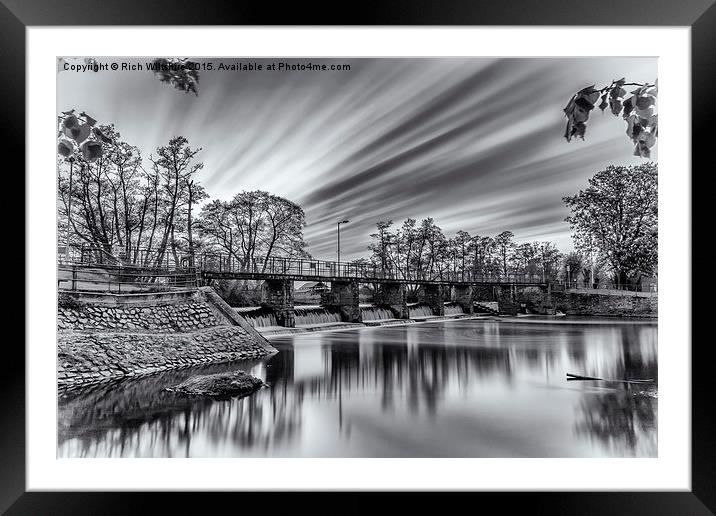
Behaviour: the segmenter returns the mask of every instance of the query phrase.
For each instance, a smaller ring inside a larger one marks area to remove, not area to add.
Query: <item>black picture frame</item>
[[[25,87],[26,57],[25,28],[38,25],[362,25],[553,25],[690,26],[692,30],[692,171],[692,186],[699,173],[711,172],[706,167],[712,145],[709,126],[716,117],[713,87],[716,82],[716,0],[603,0],[599,2],[580,0],[453,0],[449,1],[407,0],[343,5],[345,10],[301,3],[279,7],[271,3],[253,3],[225,0],[205,0],[193,3],[172,0],[99,2],[90,0],[0,0],[0,59],[3,116],[13,124],[3,123],[3,145],[20,159],[14,170],[25,169]],[[5,362],[14,366],[4,368],[0,404],[4,413],[0,420],[0,510],[12,514],[127,514],[149,512],[153,503],[161,504],[162,511],[182,513],[240,501],[240,511],[275,511],[275,498],[267,499],[267,493],[206,493],[191,495],[180,493],[115,493],[25,492],[25,354],[14,339],[5,338]],[[692,491],[686,492],[450,493],[449,507],[476,507],[476,502],[495,502],[502,512],[520,509],[540,514],[665,514],[713,514],[716,510],[716,444],[708,342],[693,338],[692,355]],[[418,492],[400,496],[403,511],[412,508],[446,510],[445,502]],[[375,502],[358,493],[347,493],[335,507],[348,514],[375,510]],[[282,501],[289,507],[310,506],[316,493],[288,493]],[[692,203],[692,220],[707,220],[705,204]],[[707,258],[694,254],[693,270]],[[16,246],[14,262],[25,256],[20,246]],[[691,342],[674,342],[667,345],[690,346]],[[326,497],[320,506],[330,507]],[[696,327],[692,325],[692,336],[697,336]],[[15,241],[22,242],[25,237],[16,236]],[[21,181],[17,191],[25,191]]]

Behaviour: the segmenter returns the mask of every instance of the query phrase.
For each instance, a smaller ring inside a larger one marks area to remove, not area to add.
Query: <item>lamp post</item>
[[[340,225],[349,223],[348,219],[337,223],[337,261],[340,265]]]

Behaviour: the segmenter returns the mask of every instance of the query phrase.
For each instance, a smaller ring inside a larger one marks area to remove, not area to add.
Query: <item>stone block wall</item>
[[[658,299],[657,295],[643,296],[626,293],[622,295],[569,292],[543,292],[537,288],[518,289],[516,293],[505,289],[501,293],[498,302],[501,312],[513,314],[523,312],[552,315],[559,311],[568,315],[600,316],[615,317],[643,317],[656,318],[658,314]]]
[[[295,321],[294,300],[293,296],[294,290],[292,281],[282,280],[265,280],[262,286],[261,293],[261,305],[272,309],[275,315],[278,325],[291,328],[295,327]]]
[[[407,305],[407,297],[404,285],[401,283],[382,283],[374,296],[374,303],[378,306],[383,306],[391,310],[395,318],[400,319],[409,319],[409,311]]]
[[[267,351],[241,328],[234,326],[223,326],[197,332],[172,334],[160,333],[131,334],[114,332],[60,332],[58,336],[58,385],[79,385],[150,374],[171,369],[207,363],[255,358],[266,355]]]
[[[469,285],[455,285],[453,288],[453,292],[454,302],[461,306],[465,314],[470,314],[474,313],[473,294],[473,287]]]
[[[658,317],[658,296],[637,296],[632,294],[612,295],[555,292],[551,294],[552,300],[551,304],[557,310],[569,315],[587,315],[633,317],[647,317],[654,318]]]
[[[449,300],[450,295],[448,287],[442,285],[430,284],[426,284],[423,286],[424,290],[424,302],[430,306],[435,316],[441,316],[445,315],[444,305],[444,301]]]
[[[333,307],[339,310],[341,314],[341,319],[345,322],[357,323],[362,322],[362,313],[359,306],[359,285],[357,281],[333,281],[331,284],[331,289],[323,299],[323,305],[329,307]]]
[[[125,306],[110,306],[89,304],[76,308],[58,308],[58,330],[78,330],[89,331],[93,330],[138,331],[148,331],[161,333],[190,331],[213,327],[220,324],[209,307],[205,304],[194,300],[181,303],[139,307]]]
[[[271,345],[221,299],[209,286],[195,291],[191,296],[152,305],[143,302],[138,306],[122,303],[98,304],[96,298],[85,299],[77,298],[70,303],[65,302],[58,307],[58,385],[63,386],[80,385],[153,373],[170,369],[208,363],[255,358],[277,352]]]

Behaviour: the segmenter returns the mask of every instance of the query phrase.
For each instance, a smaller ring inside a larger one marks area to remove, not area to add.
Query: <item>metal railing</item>
[[[383,267],[372,264],[272,257],[241,261],[230,255],[219,253],[203,253],[197,257],[197,268],[203,272],[252,277],[265,276],[281,276],[290,277],[357,280],[369,282],[373,280],[378,281],[393,280],[410,283],[436,282],[510,284],[544,284],[541,275],[513,274],[501,275],[486,275],[467,270],[436,270],[430,271],[412,270],[406,271],[393,267]]]
[[[79,245],[71,245],[68,250],[63,244],[57,247],[57,262],[64,265],[83,264],[147,267],[161,267],[166,268],[191,266],[191,258],[183,254],[176,259],[172,248],[167,248],[160,258],[156,249],[149,249],[143,248],[133,249],[128,252],[125,248],[114,248],[109,251],[100,246],[83,243]]]
[[[196,288],[199,283],[196,268],[157,268],[99,265],[75,264],[59,264],[58,269],[58,290],[65,290],[86,292],[130,293],[157,292],[191,289]]]

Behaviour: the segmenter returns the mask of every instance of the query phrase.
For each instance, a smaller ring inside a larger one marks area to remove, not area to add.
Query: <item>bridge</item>
[[[203,254],[197,257],[196,266],[202,278],[206,280],[224,279],[272,280],[333,282],[338,281],[356,281],[362,283],[390,283],[413,284],[501,286],[509,285],[546,286],[545,282],[535,276],[516,274],[509,274],[501,276],[480,274],[469,270],[450,270],[436,269],[427,271],[410,269],[406,270],[391,266],[383,267],[375,264],[273,257],[265,258],[261,257],[246,261],[239,261],[233,257],[220,254]]]
[[[473,314],[476,296],[487,288],[492,296],[494,287],[516,293],[517,288],[534,287],[547,290],[548,284],[535,276],[512,274],[501,276],[491,276],[460,269],[406,270],[363,263],[270,257],[242,261],[228,255],[216,253],[204,253],[195,258],[194,263],[187,257],[182,258],[177,266],[169,263],[147,267],[125,264],[119,259],[110,265],[94,261],[91,256],[69,262],[61,259],[58,268],[58,286],[60,290],[126,293],[159,290],[190,289],[219,280],[261,280],[261,305],[273,311],[279,326],[295,327],[294,281],[312,281],[330,283],[330,289],[322,296],[321,304],[339,311],[344,322],[363,322],[359,301],[360,284],[374,286],[374,303],[391,311],[396,319],[409,319],[406,285],[417,285],[421,287],[421,302],[429,306],[435,316],[445,315],[445,301],[451,301],[461,306],[464,313]]]
[[[271,257],[240,261],[229,256],[217,254],[205,254],[198,257],[196,265],[203,282],[207,283],[223,279],[242,279],[262,281],[261,292],[262,305],[272,310],[280,326],[295,327],[294,290],[293,281],[313,281],[330,283],[330,288],[322,298],[321,305],[335,309],[340,312],[342,320],[346,322],[362,322],[362,313],[359,303],[360,284],[371,284],[375,287],[374,303],[391,311],[396,319],[409,319],[406,285],[421,285],[422,302],[430,307],[435,316],[445,315],[445,301],[452,301],[461,306],[463,313],[470,314],[474,312],[474,303],[478,288],[495,287],[512,289],[531,286],[547,290],[547,284],[538,278],[512,274],[501,277],[477,274],[472,271],[456,269],[406,270],[395,267],[382,267],[375,264]]]

